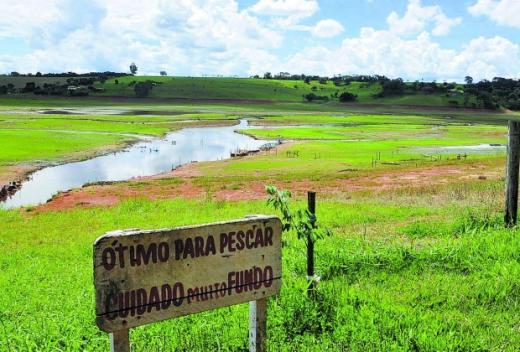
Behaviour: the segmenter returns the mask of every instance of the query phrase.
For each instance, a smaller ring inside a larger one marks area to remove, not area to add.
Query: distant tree
[[[357,99],[357,95],[346,91],[339,95],[339,101],[342,102],[352,102],[356,100]]]
[[[135,63],[132,62],[129,67],[130,69],[130,71],[132,74],[136,74],[138,69],[138,68]]]
[[[160,75],[163,76],[167,76],[167,72],[165,71],[160,71]]]
[[[405,84],[401,78],[396,78],[398,79],[394,79],[386,81],[382,84],[382,91],[379,96],[399,95],[403,94],[405,89]]]
[[[17,72],[15,71],[14,71],[9,74],[13,77],[17,77],[21,75]]]
[[[432,94],[436,91],[435,90],[434,86],[427,84],[429,85],[425,85],[422,89],[421,87],[421,92],[425,94]]]
[[[42,76],[41,72],[38,71],[36,74],[37,77],[41,77]]]
[[[137,82],[134,87],[134,90],[137,97],[142,98],[149,96],[150,93],[153,87],[153,83],[151,81],[147,81],[145,82]]]
[[[34,92],[35,88],[36,90],[36,86],[35,82],[27,82],[25,86],[22,90],[23,93],[27,93]]]
[[[272,75],[271,72],[266,72],[263,77],[265,79],[272,79]]]
[[[311,79],[309,78],[311,77],[305,77],[304,82],[304,83],[309,84],[310,84]]]
[[[118,78],[117,80],[116,78],[114,83],[117,84],[115,85],[119,84]]]
[[[472,77],[468,75],[469,76],[465,76],[465,80],[464,78],[465,83],[469,85],[473,84],[473,79]]]
[[[313,93],[309,93],[309,94],[304,95],[304,98],[308,101],[310,102],[316,99],[317,95]]]
[[[329,99],[329,97],[327,96],[320,96],[313,93],[308,93],[310,94],[306,94],[302,96],[309,102],[316,101],[314,100],[321,101],[328,101]]]
[[[477,95],[477,99],[483,108],[487,109],[491,109],[492,110],[498,108],[498,103],[497,105],[494,101],[492,94],[488,92],[481,92]]]

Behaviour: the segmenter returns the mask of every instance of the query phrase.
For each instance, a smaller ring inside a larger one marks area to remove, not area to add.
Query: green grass
[[[305,297],[305,271],[304,246],[291,234],[286,236],[287,245],[283,250],[283,285],[280,295],[269,302],[268,330],[270,351],[312,351],[335,350],[364,351],[476,351],[515,351],[520,349],[520,317],[517,313],[520,303],[520,235],[517,229],[504,231],[496,211],[501,207],[502,184],[489,182],[470,186],[452,186],[432,194],[428,192],[358,197],[345,201],[319,200],[318,217],[323,224],[333,229],[336,235],[317,243],[317,269],[322,278],[315,301]],[[224,202],[179,199],[166,201],[130,200],[112,208],[79,209],[61,212],[36,213],[15,211],[0,211],[0,221],[3,225],[0,244],[7,255],[0,258],[0,350],[23,350],[100,351],[108,349],[108,335],[98,330],[94,323],[94,293],[92,281],[92,241],[106,231],[122,228],[158,228],[236,218],[253,213],[273,213],[263,202]],[[244,304],[132,329],[131,338],[134,349],[147,351],[212,350],[242,351],[247,349],[248,306]]]
[[[125,138],[115,135],[79,134],[62,133],[43,131],[28,131],[0,130],[0,165],[12,165],[17,163],[33,161],[55,161],[75,155],[83,153],[92,154],[93,150],[103,149],[109,147],[114,147],[123,145],[124,140],[128,140],[129,136]]]
[[[361,125],[377,125],[410,124],[419,124],[430,125],[444,123],[445,119],[441,117],[429,116],[417,116],[406,114],[352,114],[354,113],[332,114],[329,113],[315,114],[302,113],[298,115],[291,115],[287,114],[279,115],[266,115],[262,116],[258,119],[252,119],[250,122],[254,125],[303,125],[324,124],[350,126]]]
[[[116,79],[109,80],[96,86],[106,89],[104,93],[96,94],[102,96],[120,96],[131,97],[135,96],[134,87],[129,83],[150,80],[159,83],[151,92],[150,97],[157,98],[195,99],[199,100],[210,99],[257,100],[286,101],[300,102],[304,100],[303,95],[311,93],[321,96],[326,96],[332,100],[338,100],[332,96],[346,91],[358,95],[358,102],[370,104],[394,104],[440,106],[449,106],[449,100],[457,100],[462,107],[463,97],[447,97],[441,94],[419,94],[397,97],[374,98],[381,90],[380,84],[376,83],[353,82],[349,85],[335,86],[331,80],[322,85],[317,81],[312,81],[308,84],[295,80],[269,80],[245,78],[181,77],[137,76],[117,77],[119,83],[115,84]]]
[[[507,128],[502,126],[480,124],[466,125],[451,121],[415,116],[376,115],[344,116],[300,115],[302,116],[288,116],[285,122],[283,116],[268,117],[260,122],[283,124],[306,123],[305,126],[271,127],[267,129],[249,129],[242,132],[263,139],[281,139],[297,141],[278,153],[270,152],[261,154],[254,158],[241,158],[215,163],[200,164],[199,168],[208,176],[215,176],[223,173],[237,176],[266,175],[279,177],[287,180],[326,177],[333,175],[337,177],[348,177],[348,174],[339,174],[344,170],[367,170],[384,167],[396,169],[433,163],[431,159],[456,164],[463,162],[457,159],[458,154],[468,154],[468,160],[495,158],[503,158],[505,154],[504,149],[485,152],[468,150],[450,152],[441,148],[448,146],[467,146],[483,144],[506,144]],[[332,125],[320,126],[313,123],[327,123]],[[377,165],[372,163],[377,159]]]
[[[177,127],[185,120],[218,120],[245,117],[258,124],[276,125],[265,130],[254,127],[246,132],[258,137],[275,138],[279,136],[299,141],[286,148],[300,153],[294,158],[284,150],[254,157],[198,164],[205,176],[189,181],[209,188],[205,199],[131,200],[109,207],[49,212],[27,210],[0,210],[0,247],[6,255],[0,256],[0,351],[107,351],[109,337],[95,326],[92,274],[92,242],[106,231],[124,228],[159,228],[237,218],[250,214],[273,213],[263,201],[236,202],[211,200],[212,182],[226,182],[230,189],[248,188],[248,180],[311,181],[327,182],[356,176],[356,170],[367,171],[388,168],[396,171],[436,164],[428,154],[437,155],[437,146],[505,143],[504,115],[412,111],[389,114],[376,113],[360,114],[335,104],[306,104],[298,103],[254,105],[162,104],[126,102],[107,106],[109,101],[56,99],[27,101],[1,98],[5,112],[0,114],[0,167],[43,160],[55,161],[92,153],[128,141],[124,133],[158,135]],[[322,278],[315,301],[305,297],[304,245],[288,233],[283,251],[283,287],[279,296],[270,300],[268,326],[270,351],[519,351],[520,237],[519,229],[501,229],[502,185],[501,181],[477,181],[460,184],[413,187],[383,192],[349,192],[344,198],[318,192],[318,219],[336,234],[316,244],[318,272]],[[247,350],[248,306],[244,304],[132,329],[131,340],[137,351],[240,351]],[[443,155],[442,165],[472,164],[477,158],[500,162],[504,154],[495,155],[471,154],[467,160],[445,159],[454,155]],[[86,115],[42,115],[31,110],[44,107],[58,109],[66,106]],[[92,110],[109,107],[116,115]],[[179,179],[149,181],[167,185]],[[300,89],[280,88],[280,95]],[[375,167],[371,164],[378,154],[381,158]],[[257,88],[267,94],[270,86]],[[252,80],[251,84],[266,84],[261,80]],[[145,179],[137,186],[146,188]]]
[[[307,85],[303,81],[281,80],[267,80],[243,78],[207,78],[187,77],[130,76],[117,79],[119,83],[115,85],[115,79],[110,80],[99,86],[107,90],[99,95],[114,96],[135,96],[134,87],[128,84],[134,81],[152,80],[159,83],[152,91],[150,96],[156,98],[204,99],[226,99],[259,100],[290,101],[303,101],[302,95],[313,92],[311,87],[316,87],[315,94],[329,96],[337,91],[342,91],[330,81],[326,84],[320,84],[314,81]],[[373,90],[365,89],[371,93]]]

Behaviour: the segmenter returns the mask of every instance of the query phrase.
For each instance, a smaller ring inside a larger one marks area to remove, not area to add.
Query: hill
[[[82,91],[83,95],[88,94],[92,97],[119,98],[136,98],[136,84],[147,90],[144,94],[147,98],[193,100],[202,101],[206,100],[276,102],[306,102],[310,100],[314,102],[339,102],[339,96],[346,91],[357,96],[354,103],[381,105],[404,105],[446,107],[459,107],[464,106],[464,99],[463,94],[448,94],[440,90],[432,92],[426,92],[411,89],[413,83],[407,83],[404,91],[398,94],[384,95],[383,86],[378,82],[363,82],[355,81],[337,84],[331,80],[313,80],[271,79],[217,77],[182,77],[160,76],[125,76],[106,79],[97,78],[94,84],[89,83],[91,89]],[[35,96],[32,92],[22,93],[27,83],[34,83],[36,93],[44,97],[48,94],[53,95],[66,95],[72,92],[66,88],[72,83],[66,81],[70,77],[0,76],[0,87],[6,87],[11,83],[11,88],[3,92],[12,97]],[[46,87],[48,91],[44,93],[39,87]],[[75,81],[80,83],[81,76],[77,76]],[[473,96],[469,102],[474,102]]]

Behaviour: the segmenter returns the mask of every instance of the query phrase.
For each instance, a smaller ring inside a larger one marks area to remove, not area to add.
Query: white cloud
[[[391,31],[399,35],[416,35],[426,29],[429,24],[433,24],[432,34],[438,36],[447,35],[453,26],[459,25],[462,21],[461,17],[453,18],[447,17],[440,6],[422,6],[420,0],[410,0],[405,14],[401,18],[396,12],[392,12],[387,18],[387,22]]]
[[[94,21],[86,21],[80,26],[70,26],[70,21],[76,19],[78,14],[69,8],[76,0],[61,0],[50,17],[59,19],[42,21],[39,26],[24,32],[12,32],[7,25],[9,18],[1,18],[0,25],[9,36],[20,37],[29,40],[42,28],[46,28],[52,35],[52,40],[47,40],[28,55],[18,56],[0,55],[0,72],[18,71],[23,72],[48,71],[76,71],[109,70],[127,71],[129,62],[135,61],[139,67],[139,73],[155,73],[165,69],[172,74],[200,75],[205,74],[234,74],[248,72],[262,62],[269,63],[276,59],[269,51],[281,45],[283,37],[246,11],[240,11],[236,0],[206,0],[197,2],[186,0],[172,1],[152,0],[144,2],[116,0],[91,2],[102,8],[102,15]],[[34,13],[40,4],[35,1],[33,10],[27,3],[9,15],[15,17],[20,13]]]
[[[327,20],[322,20],[317,23],[314,27],[313,26],[311,32],[315,37],[324,38],[328,38],[333,37],[338,35],[344,31],[344,27],[338,22],[334,20],[330,19],[325,19]]]
[[[260,0],[250,8],[252,11],[258,14],[279,17],[286,17],[295,16],[301,18],[305,18],[311,16],[319,10],[319,6],[317,0]]]
[[[393,77],[401,76],[406,79],[463,77],[468,74],[478,79],[496,76],[520,77],[520,50],[518,44],[499,36],[478,37],[456,49],[447,49],[435,41],[435,36],[445,34],[460,20],[447,17],[439,6],[422,6],[420,0],[410,1],[407,11],[401,16],[393,13],[388,16],[388,29],[361,28],[359,35],[345,38],[335,46],[321,46],[316,38],[336,37],[345,30],[341,24],[331,19],[322,19],[313,25],[305,25],[300,22],[320,10],[315,0],[261,0],[248,9],[240,9],[236,0],[154,0],[140,1],[118,0],[47,0],[44,7],[39,0],[26,0],[20,5],[6,6],[3,2],[15,3],[10,0],[0,0],[0,8],[7,8],[5,12],[0,11],[0,37],[19,39],[28,43],[32,51],[25,55],[8,55],[6,50],[0,50],[0,72],[94,71],[101,70],[128,71],[129,62],[136,61],[140,74],[156,74],[162,70],[179,75],[223,74],[228,75],[249,75],[268,71],[321,74],[352,73],[384,74]],[[493,7],[474,7],[472,11],[498,10],[498,1],[480,1],[474,5]],[[308,38],[287,38],[298,45],[283,42],[288,29],[306,32]],[[286,21],[291,27],[281,28],[273,25],[273,15],[275,20]],[[299,46],[302,42],[309,46],[303,49]]]
[[[301,72],[331,75],[341,73],[358,74],[362,73],[371,74],[382,74],[392,77],[402,77],[406,79],[421,79],[463,77],[468,74],[477,79],[486,78],[490,79],[496,76],[520,76],[520,65],[519,46],[501,37],[488,38],[480,37],[473,40],[458,51],[444,48],[432,40],[429,34],[424,32],[412,39],[403,39],[395,33],[385,30],[375,30],[371,28],[363,28],[359,36],[345,39],[340,48],[330,49],[320,46],[309,47],[290,57],[282,69],[294,72]]]
[[[273,28],[278,28],[282,29],[306,31],[311,31],[312,28],[299,24],[302,20],[315,14],[320,9],[317,0],[260,0],[248,9],[252,12],[258,15],[270,16]]]
[[[479,16],[482,15],[487,16],[492,20],[501,25],[520,28],[520,1],[516,0],[479,0],[468,8],[469,13],[475,16]]]
[[[60,8],[61,0],[50,0],[45,2],[38,0],[28,0],[23,2],[19,2],[0,0],[0,37],[27,37],[36,31],[45,31],[47,26],[51,25],[59,20],[62,15]]]

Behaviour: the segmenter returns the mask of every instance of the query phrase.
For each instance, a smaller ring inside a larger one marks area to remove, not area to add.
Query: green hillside
[[[357,82],[347,87],[337,87],[330,80],[325,85],[313,80],[308,85],[302,81],[290,80],[269,80],[246,78],[225,78],[183,77],[137,76],[128,76],[117,79],[108,80],[103,84],[99,83],[97,87],[107,90],[100,95],[113,96],[135,96],[133,82],[143,82],[149,80],[158,83],[152,90],[150,97],[163,98],[204,99],[231,99],[254,100],[302,101],[305,94],[313,93],[317,95],[330,97],[337,92],[339,94],[346,90],[357,94],[361,97],[367,97],[380,91],[379,85],[364,86]]]
[[[376,82],[351,82],[347,84],[335,85],[333,81],[320,82],[315,80],[306,83],[302,80],[286,80],[224,77],[182,77],[160,76],[125,76],[97,82],[93,86],[98,89],[87,92],[91,97],[136,98],[135,84],[149,82],[153,87],[146,96],[150,98],[165,99],[209,100],[291,102],[306,102],[305,95],[312,94],[323,99],[316,100],[322,102],[339,102],[338,96],[345,92],[356,94],[357,98],[353,104],[400,105],[448,106],[463,106],[463,97],[443,94],[438,92],[429,94],[418,92],[407,91],[402,94],[385,97],[376,97],[382,90],[381,84]],[[67,77],[46,77],[22,76],[18,77],[0,76],[0,86],[11,84],[18,90],[14,92],[8,92],[8,96],[25,98],[36,97],[34,93],[23,93],[19,91],[26,83],[33,82],[38,88],[47,84],[64,86],[58,95],[67,96]],[[43,99],[49,95],[42,94]]]
[[[332,101],[338,101],[337,96],[346,91],[358,95],[357,102],[367,104],[382,104],[444,106],[449,106],[451,101],[457,101],[461,106],[463,102],[463,97],[448,97],[444,94],[437,93],[433,94],[409,94],[393,97],[377,98],[373,97],[381,91],[381,85],[377,83],[353,82],[348,85],[337,86],[330,80],[323,84],[313,80],[308,84],[300,80],[285,80],[242,78],[167,77],[153,76],[128,76],[115,79],[111,79],[102,84],[98,82],[97,87],[106,89],[103,93],[98,93],[94,95],[109,96],[135,97],[134,86],[136,82],[154,81],[156,84],[148,97],[155,98],[193,99],[202,100],[218,99],[223,100],[260,100],[298,102],[305,101],[304,95],[312,93],[318,96],[326,96]]]

